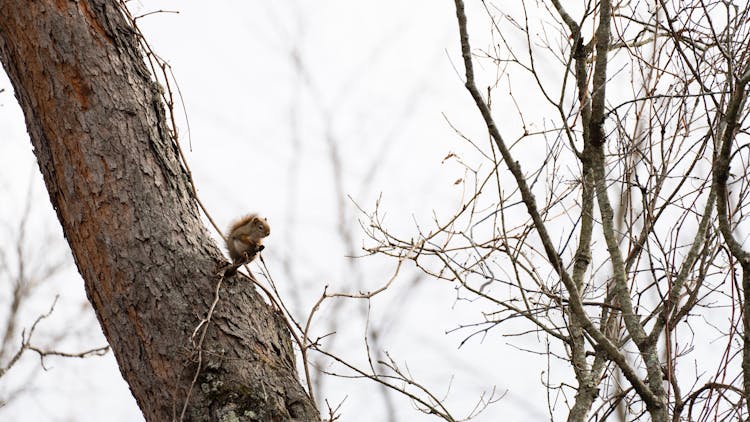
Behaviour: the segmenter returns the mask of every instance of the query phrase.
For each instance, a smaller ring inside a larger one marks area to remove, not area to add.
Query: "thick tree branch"
[[[205,333],[205,342],[197,347],[191,341],[192,331],[214,302],[215,272],[225,261],[201,221],[194,192],[168,124],[160,90],[145,64],[137,33],[121,10],[122,3],[106,0],[83,0],[74,2],[5,0],[0,2],[0,56],[25,115],[28,131],[52,202],[85,284],[86,291],[124,376],[147,420],[159,422],[178,419],[195,375],[201,388],[192,389],[184,420],[319,420],[318,412],[298,381],[289,333],[280,317],[261,299],[250,283],[229,279]]]
[[[732,229],[727,205],[729,200],[727,189],[732,148],[738,128],[739,118],[743,110],[747,97],[746,87],[750,79],[750,66],[745,65],[746,70],[741,77],[735,81],[734,89],[727,104],[726,113],[720,122],[718,134],[719,142],[718,146],[719,151],[715,159],[713,174],[713,188],[717,194],[716,204],[720,231],[729,251],[740,264],[742,271],[742,276],[743,311],[742,315],[743,327],[742,335],[743,339],[742,359],[743,385],[745,396],[750,396],[750,253],[746,252],[741,243],[736,239]],[[747,411],[750,412],[750,400],[746,400]]]

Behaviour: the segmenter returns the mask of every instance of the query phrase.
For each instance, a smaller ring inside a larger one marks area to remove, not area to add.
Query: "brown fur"
[[[256,214],[249,214],[235,221],[230,225],[226,239],[226,247],[233,262],[243,261],[248,262],[252,261],[257,253],[262,249],[262,240],[270,234],[270,227],[266,219],[261,217]]]

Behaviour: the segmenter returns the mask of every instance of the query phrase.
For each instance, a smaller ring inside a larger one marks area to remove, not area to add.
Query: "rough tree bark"
[[[147,421],[178,420],[197,367],[195,348],[190,337],[212,303],[217,279],[213,274],[223,258],[201,222],[192,189],[169,134],[158,89],[147,69],[135,34],[114,0],[0,0],[0,57],[23,110],[38,163],[90,299],[123,373]],[[246,279],[225,282],[203,346],[202,370],[192,391],[184,420],[319,420],[318,413],[299,382],[288,332],[279,316],[267,307]]]

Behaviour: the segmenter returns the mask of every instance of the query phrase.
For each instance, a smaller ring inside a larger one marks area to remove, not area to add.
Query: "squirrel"
[[[238,267],[252,261],[261,250],[265,249],[262,244],[263,238],[270,235],[270,227],[266,218],[261,217],[256,214],[249,214],[233,222],[230,226],[225,239],[227,249],[232,260],[232,264],[225,272],[226,277],[232,275]]]

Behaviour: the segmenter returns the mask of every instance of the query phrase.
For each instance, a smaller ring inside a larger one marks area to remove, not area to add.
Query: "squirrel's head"
[[[270,235],[270,227],[268,223],[266,218],[256,217],[253,222],[253,229],[259,234],[265,237]]]

